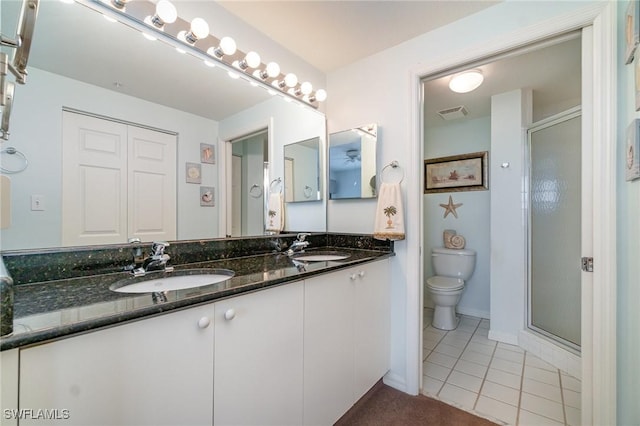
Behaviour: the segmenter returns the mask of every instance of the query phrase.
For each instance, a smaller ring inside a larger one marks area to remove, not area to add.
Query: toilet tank
[[[432,264],[436,275],[441,276],[459,278],[466,281],[471,277],[475,268],[476,252],[470,249],[450,249],[440,247],[433,248],[431,253],[432,259]]]

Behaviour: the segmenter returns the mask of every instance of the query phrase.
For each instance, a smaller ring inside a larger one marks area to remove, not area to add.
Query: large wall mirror
[[[321,164],[320,137],[310,139],[290,144],[284,147],[284,189],[285,202],[304,202],[322,200],[320,172]]]
[[[269,159],[267,173],[271,179],[284,176],[284,145],[319,137],[320,149],[326,149],[326,127],[324,114],[310,107],[290,102],[242,79],[232,79],[222,67],[209,67],[198,57],[177,52],[175,48],[160,41],[148,41],[138,31],[118,22],[109,22],[99,13],[81,4],[68,4],[58,1],[42,1],[40,5],[29,61],[27,84],[17,86],[12,113],[10,142],[4,146],[14,146],[28,158],[29,164],[25,171],[11,175],[11,225],[0,231],[0,249],[5,250],[57,247],[76,244],[65,244],[63,223],[68,220],[64,213],[62,177],[67,155],[63,153],[63,111],[79,113],[109,122],[170,134],[175,137],[175,193],[167,194],[149,181],[147,190],[125,203],[135,203],[143,211],[156,211],[147,217],[165,214],[151,207],[162,204],[151,195],[158,192],[175,199],[173,214],[176,240],[226,237],[226,223],[232,219],[227,213],[227,196],[231,189],[231,150],[227,153],[226,144],[258,129],[267,129]],[[311,207],[287,209],[287,229],[320,232],[326,230],[326,207],[324,203]],[[1,24],[4,33],[11,34],[17,23],[22,1],[2,0]],[[113,218],[114,226],[129,222],[118,234],[96,226],[95,234],[112,234],[107,243],[126,243],[132,232],[131,219],[126,217]],[[252,226],[241,232],[243,236],[264,234],[263,228]],[[253,181],[243,180],[242,184],[249,191]],[[32,199],[38,200],[37,208],[32,207]],[[202,3],[201,7],[221,7]],[[11,57],[12,51],[3,48]],[[97,194],[98,201],[105,201]]]
[[[378,131],[376,124],[369,124],[355,128],[330,134],[329,139],[329,198],[331,199],[375,198],[377,194],[376,189],[376,155]]]

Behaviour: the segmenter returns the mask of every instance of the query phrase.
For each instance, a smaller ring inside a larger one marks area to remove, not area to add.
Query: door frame
[[[227,129],[222,123],[219,131],[218,144],[221,160],[218,169],[218,176],[220,196],[220,200],[224,200],[224,204],[219,210],[219,219],[218,232],[221,239],[231,234],[231,224],[227,220],[232,214],[231,208],[232,196],[230,189],[231,175],[232,168],[227,165],[231,165],[232,147],[232,141],[253,133],[266,130],[268,139],[268,149],[267,158],[269,158],[269,173],[272,174],[273,159],[274,121],[273,116],[266,119],[248,123],[242,123]]]
[[[409,165],[409,175],[417,178],[407,184],[408,197],[422,198],[421,184],[423,149],[423,110],[422,79],[435,74],[571,31],[587,27],[593,36],[591,49],[583,49],[583,118],[586,123],[582,130],[592,137],[593,181],[593,256],[596,260],[592,287],[582,295],[583,340],[582,365],[582,424],[616,424],[616,241],[615,190],[616,154],[615,150],[616,132],[616,54],[617,50],[616,27],[616,4],[611,2],[586,5],[583,9],[548,20],[501,36],[480,46],[476,45],[425,65],[421,65],[410,71],[410,109],[411,155],[414,159]],[[408,286],[406,297],[407,319],[407,388],[411,392],[421,389],[422,369],[422,317],[423,285]],[[418,203],[418,215],[413,217],[408,224],[420,237],[408,242],[408,265],[407,282],[423,283],[423,203]]]

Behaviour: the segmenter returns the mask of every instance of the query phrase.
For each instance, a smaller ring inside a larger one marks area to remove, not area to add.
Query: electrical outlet
[[[44,196],[42,195],[32,195],[31,198],[31,210],[34,211],[43,211],[45,210],[44,201]]]

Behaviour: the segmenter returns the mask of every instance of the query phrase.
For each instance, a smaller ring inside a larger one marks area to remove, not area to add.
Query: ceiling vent
[[[464,106],[458,106],[456,107],[450,108],[438,111],[438,115],[445,120],[451,120],[465,117],[469,113]]]

